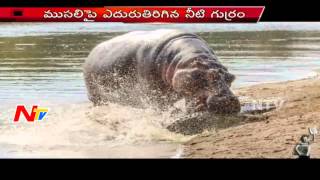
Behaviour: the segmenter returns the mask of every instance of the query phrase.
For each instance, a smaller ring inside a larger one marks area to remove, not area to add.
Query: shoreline
[[[298,143],[301,136],[308,133],[308,128],[315,127],[320,128],[320,81],[319,70],[315,71],[319,73],[313,77],[282,82],[260,84],[247,87],[242,87],[235,90],[235,93],[240,96],[244,96],[256,99],[281,98],[284,102],[282,106],[272,111],[261,114],[264,118],[254,120],[242,123],[222,129],[201,134],[183,144],[184,148],[183,158],[297,158],[293,154],[294,147]],[[311,146],[311,158],[320,158],[320,144],[316,140]]]
[[[295,79],[287,80],[272,81],[268,81],[261,83],[252,84],[248,84],[240,85],[232,87],[232,90],[237,91],[238,89],[249,88],[255,86],[267,84],[271,84],[284,83],[293,81],[297,81],[302,80],[315,78],[319,76],[320,76],[320,69],[310,69],[310,71],[308,75],[306,76]]]
[[[308,134],[308,127],[320,127],[320,75],[314,77],[297,80],[274,83],[267,83],[255,85],[247,87],[238,88],[234,91],[237,95],[250,97],[254,99],[260,99],[281,97],[285,100],[284,107],[262,114],[268,118],[255,119],[248,121],[215,131],[211,131],[200,134],[189,140],[181,144],[156,144],[138,147],[132,146],[118,147],[112,148],[106,152],[104,146],[94,150],[90,149],[83,149],[87,152],[85,156],[79,152],[72,154],[72,150],[58,149],[54,152],[64,152],[71,157],[124,157],[131,158],[135,157],[150,158],[154,155],[160,158],[170,158],[174,159],[187,158],[295,158],[292,154],[294,146],[298,143],[301,135]],[[320,143],[316,140],[311,149],[311,157],[320,158]],[[48,156],[51,152],[41,152]],[[142,150],[148,153],[138,154]],[[312,107],[305,106],[310,104]],[[135,154],[133,157],[129,154]]]
[[[47,23],[39,22],[35,23],[25,22],[5,22],[0,25],[5,31],[0,37],[16,37],[52,35],[69,34],[86,33],[122,33],[131,31],[136,30],[148,30],[156,28],[170,28],[185,29],[189,30],[191,25],[187,23],[169,24],[171,23],[155,24],[140,24],[140,25],[115,22],[109,22],[107,25],[96,22],[92,23],[90,28],[86,26],[81,22],[76,22],[62,23],[68,25],[63,28],[57,28],[53,26],[57,26],[62,22],[53,22]],[[222,23],[208,26],[208,25],[200,23],[196,23],[197,27],[196,29],[191,30],[191,32],[201,33],[212,32],[220,33],[229,32],[262,32],[266,31],[299,32],[319,32],[320,29],[319,22],[314,22],[310,25],[310,23],[302,22],[288,22],[284,23],[272,22],[261,22],[258,24],[253,24],[249,25],[245,23],[235,24],[228,24]],[[20,26],[24,27],[24,31],[15,31]],[[114,30],[114,29],[120,29],[118,28],[126,30]],[[248,28],[243,28],[244,25]]]

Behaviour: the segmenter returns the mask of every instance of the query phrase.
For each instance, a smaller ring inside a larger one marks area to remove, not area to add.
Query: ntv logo
[[[18,105],[16,109],[15,117],[14,118],[14,122],[18,122],[20,119],[21,112],[24,115],[25,119],[29,122],[34,122],[36,120],[40,121],[41,120],[45,117],[48,111],[48,109],[44,108],[38,108],[38,106],[36,105],[33,106],[32,109],[31,113],[29,114],[26,109],[25,106],[21,105]]]

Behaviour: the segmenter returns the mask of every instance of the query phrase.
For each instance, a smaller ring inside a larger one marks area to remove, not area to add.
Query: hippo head
[[[173,88],[176,92],[180,93],[185,97],[187,104],[188,111],[190,112],[208,111],[212,113],[219,114],[229,114],[238,113],[240,110],[240,103],[238,99],[232,92],[230,89],[231,84],[234,80],[235,76],[229,73],[226,68],[216,62],[204,61],[200,61],[198,60],[191,63],[186,67],[176,69],[176,70],[172,79],[172,84]]]

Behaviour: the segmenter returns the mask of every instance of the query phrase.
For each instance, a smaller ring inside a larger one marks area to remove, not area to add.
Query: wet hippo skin
[[[204,40],[195,34],[178,30],[164,29],[152,31],[138,31],[132,32],[113,38],[98,45],[91,51],[83,67],[85,81],[89,99],[96,105],[105,104],[109,102],[113,102],[126,105],[141,106],[147,102],[155,105],[161,109],[165,109],[181,98],[185,98],[188,112],[209,111],[213,113],[224,114],[236,113],[240,111],[240,104],[237,98],[230,89],[231,84],[235,78],[218,60],[216,56]]]

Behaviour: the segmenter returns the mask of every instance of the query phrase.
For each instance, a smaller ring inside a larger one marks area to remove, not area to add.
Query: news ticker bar
[[[30,7],[24,7],[20,8],[16,7],[10,7],[0,8],[0,21],[4,22],[113,22],[136,23],[214,23],[218,23],[249,22],[254,23],[259,21],[263,13],[265,6],[155,6],[109,6],[107,7]]]

